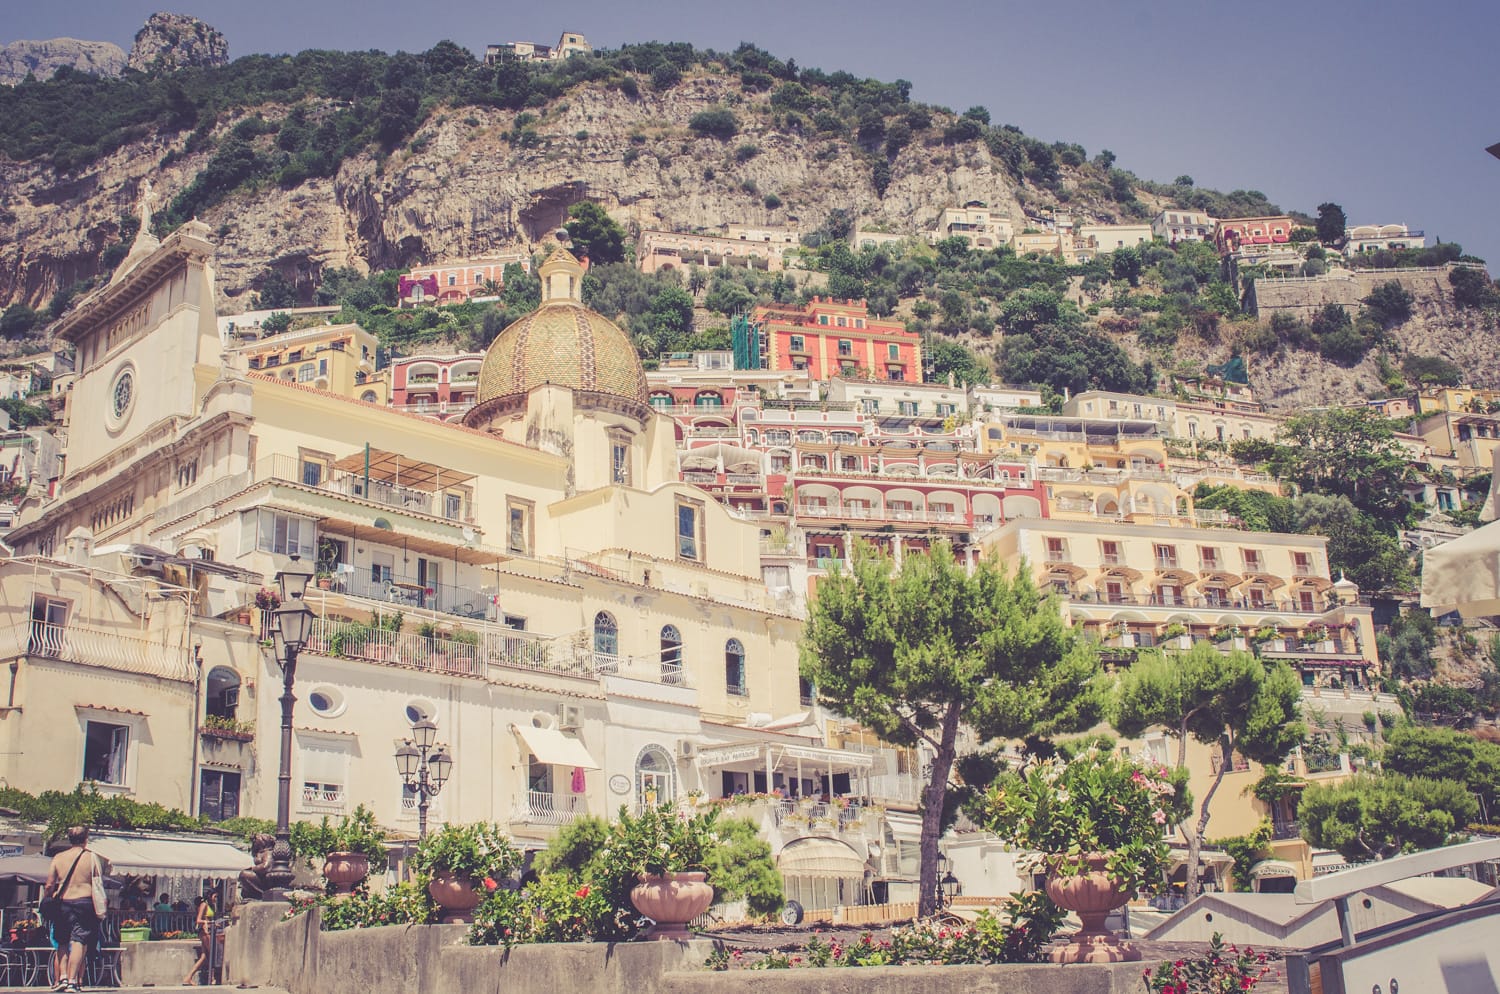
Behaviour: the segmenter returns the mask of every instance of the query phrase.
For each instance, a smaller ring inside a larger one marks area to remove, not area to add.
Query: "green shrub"
[[[739,132],[739,121],[732,111],[723,107],[717,107],[696,113],[689,119],[688,126],[696,135],[727,141]]]

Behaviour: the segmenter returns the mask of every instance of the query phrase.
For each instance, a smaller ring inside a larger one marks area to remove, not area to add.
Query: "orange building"
[[[773,370],[806,370],[812,379],[819,380],[837,376],[911,382],[922,381],[921,347],[919,335],[907,331],[901,322],[869,318],[866,301],[815,297],[802,309],[781,305],[756,307],[751,320],[761,327],[761,353],[765,368]]]

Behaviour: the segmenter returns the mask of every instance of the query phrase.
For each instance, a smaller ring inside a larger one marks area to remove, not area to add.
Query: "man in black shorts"
[[[94,853],[87,849],[88,831],[87,826],[73,826],[66,831],[70,847],[54,855],[44,887],[44,893],[62,898],[61,913],[54,918],[54,931],[59,951],[69,947],[64,970],[52,989],[61,992],[78,992],[80,988],[84,964],[89,948],[98,943],[99,919],[95,912],[93,897],[95,876],[103,876],[103,868]]]

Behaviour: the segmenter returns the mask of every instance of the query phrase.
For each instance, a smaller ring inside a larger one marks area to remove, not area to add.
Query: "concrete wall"
[[[322,912],[316,910],[288,922],[280,922],[283,905],[242,905],[236,925],[229,930],[226,984],[247,983],[280,987],[294,994],[369,994],[374,991],[408,994],[556,994],[563,991],[588,991],[592,994],[710,994],[744,990],[751,981],[765,994],[827,992],[856,994],[908,994],[913,991],[959,994],[1139,994],[1142,964],[1051,966],[975,966],[792,970],[763,972],[751,978],[739,971],[713,973],[702,966],[714,944],[709,941],[531,945],[510,949],[464,946],[464,926],[399,926],[328,933],[317,931]]]
[[[1303,320],[1310,320],[1322,306],[1332,303],[1345,307],[1353,317],[1361,300],[1383,283],[1395,281],[1413,295],[1446,297],[1452,294],[1448,279],[1449,267],[1412,270],[1389,269],[1346,271],[1339,270],[1317,277],[1257,280],[1247,308],[1264,319],[1281,310]]]

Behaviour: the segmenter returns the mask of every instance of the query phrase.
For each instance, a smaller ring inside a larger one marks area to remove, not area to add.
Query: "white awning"
[[[90,839],[89,847],[97,852],[109,865],[108,870],[115,875],[145,875],[194,879],[232,877],[251,865],[252,859],[249,853],[227,842],[207,840],[96,836]]]
[[[1251,879],[1257,879],[1275,877],[1288,877],[1295,878],[1299,875],[1297,868],[1288,862],[1267,859],[1256,863],[1250,870]]]
[[[601,768],[586,749],[582,742],[555,729],[538,727],[533,725],[512,725],[512,729],[538,761],[552,765],[597,770]]]
[[[852,878],[862,878],[866,868],[865,860],[848,845],[839,840],[819,837],[811,837],[793,841],[783,848],[777,858],[778,867],[785,876]]]
[[[1426,550],[1422,557],[1421,605],[1430,609],[1435,616],[1457,610],[1465,619],[1500,614],[1500,521],[1484,526],[1464,536]]]

